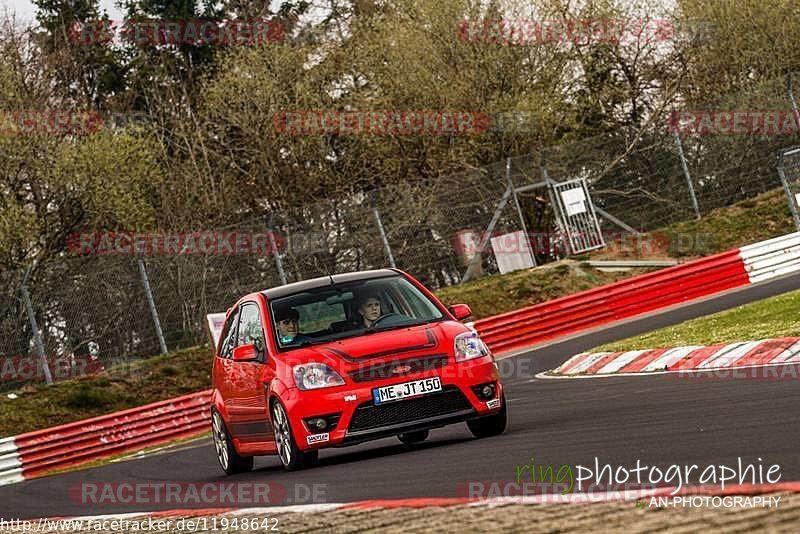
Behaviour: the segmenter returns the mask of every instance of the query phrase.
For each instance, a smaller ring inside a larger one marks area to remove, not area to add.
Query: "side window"
[[[235,345],[236,333],[239,315],[239,311],[238,309],[231,314],[226,323],[221,334],[220,357],[228,359],[232,358],[232,352]]]
[[[253,303],[242,305],[238,330],[237,341],[236,345],[239,346],[249,344],[253,344],[262,355],[266,345],[265,342],[264,331],[261,320],[259,309],[257,305]]]

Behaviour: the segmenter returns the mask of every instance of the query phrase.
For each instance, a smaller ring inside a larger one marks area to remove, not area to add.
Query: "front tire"
[[[403,443],[407,445],[411,445],[422,442],[428,438],[429,434],[429,430],[421,430],[423,431],[418,431],[403,433],[398,435],[398,439]]]
[[[504,395],[501,398],[501,408],[498,413],[467,421],[468,428],[476,438],[481,438],[494,436],[502,434],[505,430],[507,425],[507,414],[506,401]]]
[[[303,452],[298,448],[293,435],[288,417],[282,405],[279,401],[275,400],[272,404],[272,420],[275,438],[278,451],[278,455],[285,469],[289,471],[294,471],[313,465],[318,460],[318,451]]]
[[[232,440],[222,417],[216,409],[212,409],[212,437],[220,466],[227,475],[231,475],[251,471],[253,467],[254,460],[253,457],[244,457],[239,455],[236,451],[233,445]]]

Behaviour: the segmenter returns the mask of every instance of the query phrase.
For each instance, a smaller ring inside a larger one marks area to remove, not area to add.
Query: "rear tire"
[[[502,434],[505,430],[507,425],[507,416],[506,401],[504,395],[501,398],[501,408],[498,413],[467,421],[468,426],[473,435],[477,438],[481,438],[494,436]]]
[[[407,445],[411,445],[425,441],[429,435],[429,430],[421,430],[423,431],[418,431],[403,433],[398,435],[398,439],[403,443]]]
[[[276,399],[272,404],[272,420],[275,438],[278,451],[278,455],[285,469],[289,471],[293,471],[312,466],[318,461],[318,450],[303,452],[298,448],[293,435],[288,417],[281,403]]]
[[[212,408],[212,436],[219,464],[223,471],[228,475],[230,475],[247,472],[252,470],[254,461],[253,457],[244,457],[239,455],[234,448],[231,437],[229,433],[222,417],[217,410]]]

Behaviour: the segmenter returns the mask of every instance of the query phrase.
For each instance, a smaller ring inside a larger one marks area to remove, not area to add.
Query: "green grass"
[[[728,207],[715,210],[701,219],[674,224],[663,230],[673,244],[671,252],[673,257],[698,257],[733,249],[738,247],[796,231],[784,190],[779,188]],[[690,236],[700,236],[693,240]]]
[[[19,398],[9,399],[6,392],[0,398],[0,436],[8,436],[97,416],[199,391],[209,388],[212,356],[210,347],[206,345],[116,366],[96,375],[56,382],[52,385],[28,385],[14,392]]]
[[[800,290],[751,303],[711,315],[690,320],[673,326],[660,329],[638,336],[596,347],[590,352],[619,351],[656,348],[667,348],[692,345],[707,345],[783,337],[800,337]]]
[[[0,394],[0,437],[58,425],[158,401],[209,388],[212,353],[209,346],[201,346],[112,368],[96,376],[61,381],[49,387],[42,385],[26,386],[14,392],[19,397],[12,400]],[[646,272],[642,270],[608,273],[589,268],[578,262],[587,259],[644,258],[636,248],[625,250],[609,247],[586,256],[504,275],[489,276],[438,291],[437,295],[445,304],[466,303],[470,305],[476,319],[498,314],[600,286]],[[741,203],[707,214],[702,220],[676,224],[661,230],[667,237],[665,247],[645,258],[676,257],[685,259],[707,255],[794,231],[788,207],[782,188]],[[741,315],[702,318],[681,327],[657,332],[608,346],[619,349],[644,348],[699,343],[709,343],[789,335],[800,335],[800,323],[791,320],[800,305],[796,293],[779,299],[757,311],[732,311]],[[701,239],[690,238],[688,247],[685,237],[700,235]]]

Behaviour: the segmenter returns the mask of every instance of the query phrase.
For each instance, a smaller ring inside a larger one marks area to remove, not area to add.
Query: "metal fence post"
[[[779,153],[778,158],[777,169],[781,182],[786,194],[789,205],[796,228],[800,231],[800,213],[798,213],[797,200],[793,193],[785,173],[784,164],[784,156],[789,155],[796,154],[800,149],[790,149],[790,150]]]
[[[539,166],[541,174],[545,182],[549,200],[553,210],[556,227],[558,231],[565,241],[567,256],[572,253],[568,230],[563,223],[563,218],[559,204],[554,189],[554,181],[550,179],[547,167],[546,153],[542,152]],[[554,246],[548,238],[548,242],[550,243],[551,253],[555,253]]]
[[[524,219],[523,213],[520,206],[516,190],[511,175],[511,158],[509,157],[506,161],[506,180],[512,192],[513,198],[525,240],[531,261],[533,266],[537,265],[530,237],[527,230],[527,226]]]
[[[162,354],[167,353],[168,351],[155,304],[144,261],[140,255],[137,259],[139,269],[146,295],[149,309],[153,320],[161,351]]]
[[[701,215],[693,184],[686,159],[684,153],[680,136],[678,132],[674,130],[673,134],[676,146],[681,162],[683,173],[687,183],[693,207],[697,220],[701,219]]]
[[[284,269],[282,259],[281,259],[273,232],[273,216],[271,212],[266,218],[266,221],[268,229],[268,235],[274,259],[282,285],[287,285],[287,278]]]
[[[376,193],[373,191],[371,195],[371,199],[372,211],[379,233],[383,245],[384,251],[392,268],[396,268],[395,262],[389,242],[385,232],[377,205]]]
[[[46,357],[44,344],[39,330],[27,285],[30,274],[32,270],[32,265],[25,272],[20,290],[24,301],[32,332],[37,353],[39,357],[44,376],[47,384],[52,384],[53,380]]]
[[[794,116],[796,121],[797,132],[795,133],[800,134],[800,110],[798,110],[798,106],[793,90],[793,73],[789,72],[787,75],[787,91],[793,111]]]
[[[472,277],[474,271],[482,260],[482,256],[489,242],[495,226],[499,220],[504,208],[512,194],[512,187],[507,187],[496,207],[492,218],[480,241],[477,249],[474,255],[470,260],[467,268],[461,280],[461,284],[468,282]]]

